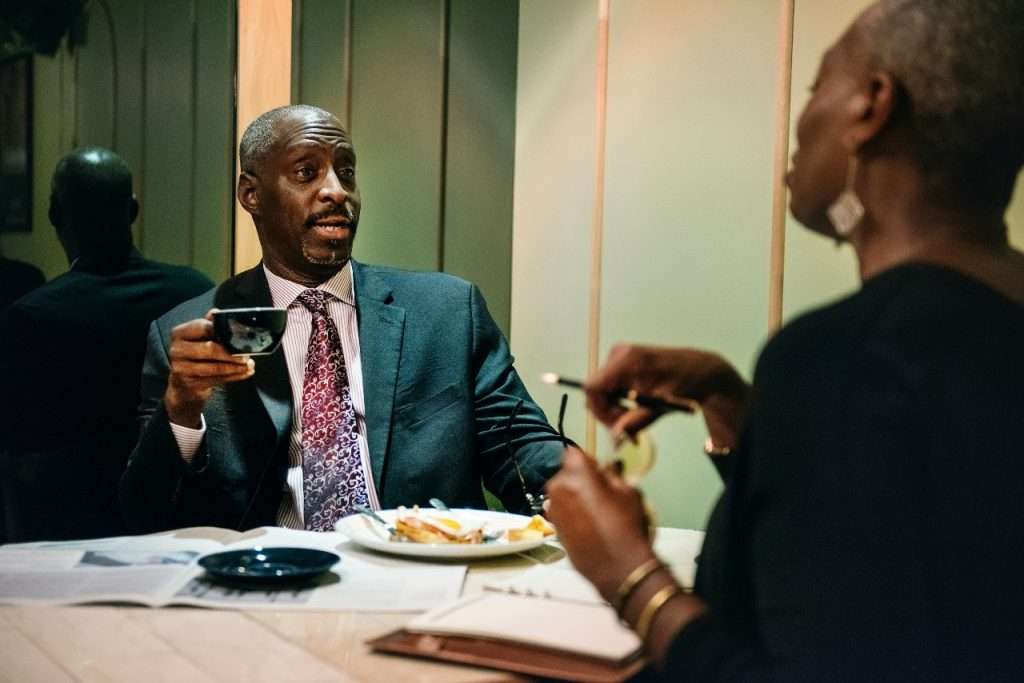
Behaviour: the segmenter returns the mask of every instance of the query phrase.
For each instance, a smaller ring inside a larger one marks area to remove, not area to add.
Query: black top
[[[677,637],[666,667],[670,680],[927,681],[1019,680],[1024,673],[1024,649],[1018,643],[1024,599],[1024,308],[975,280],[943,268],[918,264],[898,267],[869,280],[857,294],[792,322],[762,352],[755,375],[752,409],[725,491],[712,514],[700,563],[697,591],[709,605],[708,615],[690,624]]]
[[[45,278],[42,272],[37,268],[30,264],[0,256],[0,311],[30,291],[44,284]]]
[[[127,259],[91,267],[80,264],[19,300],[0,315],[0,453],[7,453],[0,473],[8,541],[101,536],[123,532],[116,497],[116,484],[138,434],[136,412],[140,397],[140,376],[149,322],[181,302],[211,288],[214,283],[194,269],[148,261],[133,249]]]

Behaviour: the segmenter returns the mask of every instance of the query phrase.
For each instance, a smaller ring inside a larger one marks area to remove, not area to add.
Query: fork
[[[371,518],[372,519],[382,525],[389,534],[395,534],[395,528],[393,527],[384,519],[373,510],[365,506],[356,504],[354,507],[356,511]]]

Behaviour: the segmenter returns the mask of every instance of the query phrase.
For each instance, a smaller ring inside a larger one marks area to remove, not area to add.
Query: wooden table
[[[256,681],[398,681],[430,683],[477,683],[524,680],[512,675],[490,670],[370,653],[364,641],[400,627],[411,615],[360,612],[236,611],[183,608],[154,608],[123,606],[77,606],[73,607],[0,607],[0,681],[143,681],[149,682]],[[703,536],[699,532],[662,528],[656,536],[656,549],[680,576],[693,575],[693,560]],[[533,564],[528,558],[512,557],[471,563],[463,594],[478,593],[486,581],[512,578]],[[563,551],[550,545],[533,552],[543,562],[566,562]]]

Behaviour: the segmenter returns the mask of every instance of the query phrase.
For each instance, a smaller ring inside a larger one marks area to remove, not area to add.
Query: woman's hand
[[[560,541],[577,570],[592,582],[604,599],[613,602],[620,586],[632,571],[654,557],[647,518],[639,491],[627,485],[613,469],[601,469],[591,457],[576,449],[567,449],[561,470],[547,485],[548,517],[556,527]],[[645,649],[658,668],[662,668],[673,641],[679,631],[705,611],[704,603],[693,595],[677,594],[659,612],[647,634]],[[635,628],[643,611],[657,592],[675,584],[675,578],[663,567],[635,587],[621,607],[619,615]]]
[[[548,517],[557,529],[559,539],[577,570],[591,581],[605,599],[611,599],[625,577],[637,566],[653,556],[646,515],[640,492],[626,484],[615,471],[601,469],[591,457],[579,450],[572,448],[566,450],[561,471],[547,483]]]
[[[648,408],[641,407],[625,409],[612,396],[630,391],[665,399],[691,399],[700,404],[712,440],[717,447],[734,447],[745,417],[750,388],[736,370],[719,355],[694,349],[628,345],[615,345],[606,362],[585,384],[588,407],[600,421],[611,429],[614,435],[632,435],[658,418],[660,414]]]

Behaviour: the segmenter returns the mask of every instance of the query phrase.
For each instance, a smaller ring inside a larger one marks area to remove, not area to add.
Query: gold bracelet
[[[622,610],[630,596],[642,582],[654,573],[665,566],[658,557],[653,557],[635,568],[629,573],[619,586],[611,602],[612,606],[618,615],[622,618]]]
[[[638,619],[635,630],[641,641],[646,641],[650,629],[653,623],[654,618],[663,606],[676,596],[684,592],[677,584],[673,583],[660,589],[652,596],[644,607]]]

